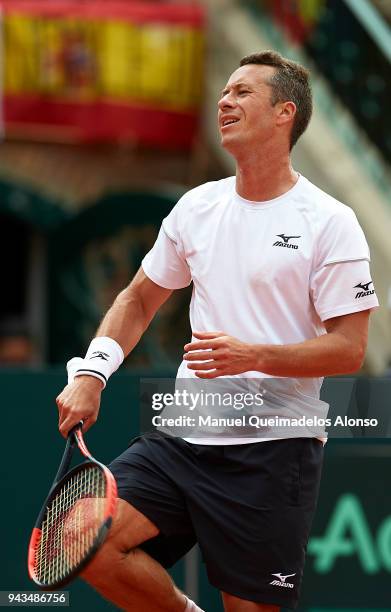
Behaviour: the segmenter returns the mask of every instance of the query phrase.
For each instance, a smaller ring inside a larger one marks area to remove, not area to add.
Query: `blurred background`
[[[1,0],[0,29],[0,253],[3,262],[0,307],[0,375],[3,435],[2,488],[11,504],[2,521],[2,591],[33,588],[27,579],[25,559],[29,533],[62,451],[54,399],[65,383],[64,364],[70,357],[83,354],[101,318],[119,291],[129,282],[155,239],[160,223],[184,191],[203,182],[234,174],[233,160],[220,148],[216,124],[216,103],[225,82],[244,54],[271,48],[306,65],[312,71],[315,111],[310,127],[293,151],[294,167],[320,187],[355,210],[371,248],[373,278],[382,307],[373,314],[366,361],[357,378],[327,379],[322,393],[334,412],[347,405],[349,414],[382,418],[386,434],[390,434],[391,350],[391,112],[391,2],[387,0],[143,0]],[[391,496],[388,478],[391,453],[388,436],[373,439],[350,433],[328,442],[321,495],[309,547],[301,606],[301,612],[391,612]],[[177,291],[157,315],[147,333],[105,392],[100,419],[86,439],[95,455],[107,462],[139,431],[138,388],[141,376],[173,376],[189,334],[188,307],[191,289]],[[175,578],[207,612],[222,611],[218,592],[209,585],[200,555],[196,549],[172,570]],[[71,608],[76,611],[113,609],[80,582],[71,587]],[[110,431],[110,444],[102,437]]]

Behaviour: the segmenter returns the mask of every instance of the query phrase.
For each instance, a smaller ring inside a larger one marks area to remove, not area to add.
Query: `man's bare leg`
[[[222,592],[222,596],[224,605],[225,612],[280,612],[280,607],[275,605],[267,604],[259,604],[255,602],[247,601],[226,593]]]
[[[118,508],[107,540],[84,571],[81,576],[104,597],[123,610],[136,612],[142,609],[148,612],[184,612],[187,602],[185,597],[177,588],[164,568],[137,546],[159,533],[158,529],[153,523],[124,500],[118,500]]]

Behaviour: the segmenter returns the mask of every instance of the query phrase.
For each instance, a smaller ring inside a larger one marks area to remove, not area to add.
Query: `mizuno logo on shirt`
[[[274,580],[270,583],[271,585],[283,587],[288,588],[294,588],[294,584],[287,582],[286,581],[287,578],[292,577],[296,575],[296,573],[295,573],[288,575],[283,575],[279,573],[272,574],[272,576],[274,576],[278,578],[278,580]]]
[[[355,288],[362,289],[356,293],[355,298],[356,299],[368,296],[374,294],[375,290],[374,289],[370,290],[369,291],[369,286],[374,283],[371,281],[367,282],[369,283],[360,283],[353,288]]]
[[[276,235],[283,240],[277,241],[272,245],[274,246],[285,247],[293,249],[298,249],[298,245],[290,243],[289,244],[289,240],[293,239],[297,239],[301,237],[302,236],[287,236],[284,234]]]

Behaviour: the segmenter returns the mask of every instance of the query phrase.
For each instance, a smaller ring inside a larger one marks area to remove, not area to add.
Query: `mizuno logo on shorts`
[[[362,289],[356,293],[355,298],[356,299],[368,296],[374,294],[375,290],[374,289],[370,290],[369,291],[369,286],[374,282],[370,281],[366,283],[360,283],[353,288],[355,288]]]
[[[284,234],[276,235],[283,240],[277,241],[272,245],[275,246],[284,247],[294,249],[298,249],[298,245],[290,243],[289,244],[289,240],[293,239],[297,239],[301,237],[302,236],[287,236]]]
[[[278,580],[274,580],[270,582],[271,585],[278,586],[286,588],[294,588],[294,584],[287,582],[286,581],[287,578],[292,577],[296,575],[296,573],[295,573],[288,575],[283,575],[279,573],[272,574],[272,576],[274,576],[278,578]]]

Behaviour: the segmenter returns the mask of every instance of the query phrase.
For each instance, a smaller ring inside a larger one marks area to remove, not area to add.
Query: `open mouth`
[[[221,125],[221,129],[223,129],[232,125],[240,121],[238,120],[240,119],[234,119],[230,118],[232,119],[227,119],[223,121]]]

